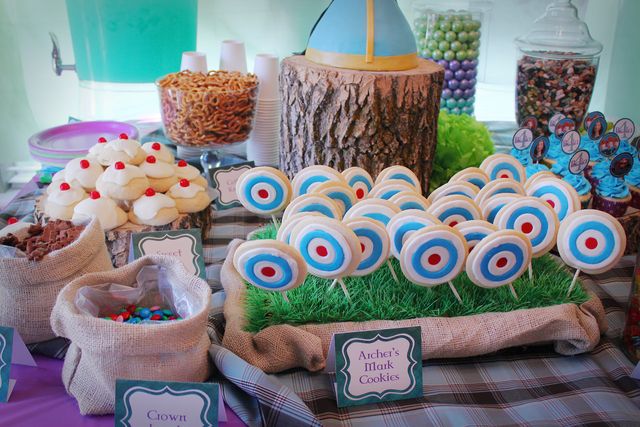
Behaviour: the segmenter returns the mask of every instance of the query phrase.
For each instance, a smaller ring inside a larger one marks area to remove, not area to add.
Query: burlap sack
[[[114,412],[115,390],[115,379],[129,379],[198,382],[206,380],[209,374],[208,355],[210,340],[207,334],[207,318],[211,295],[209,286],[205,281],[188,273],[177,258],[162,256],[145,256],[130,264],[110,272],[89,274],[72,282],[61,291],[52,312],[51,323],[55,334],[71,339],[71,343],[64,362],[62,377],[67,392],[76,398],[81,414],[109,414]],[[136,286],[136,275],[144,265],[160,265],[167,269],[169,281],[194,299],[201,302],[194,315],[183,320],[152,325],[128,324],[110,321],[81,314],[74,303],[77,291],[82,287],[110,283],[116,283],[128,286]]]
[[[0,258],[0,325],[16,328],[26,343],[32,343],[49,340],[55,337],[50,325],[51,310],[61,289],[74,279],[87,273],[112,270],[111,260],[105,244],[104,234],[98,222],[94,219],[85,229],[76,241],[62,249],[52,252],[40,261],[30,261],[25,258]]]
[[[491,353],[509,347],[547,343],[553,343],[555,350],[562,355],[573,355],[589,351],[597,345],[601,335],[607,328],[604,309],[599,299],[594,295],[582,305],[566,304],[543,308],[520,310],[503,313],[492,313],[450,318],[438,317],[391,321],[346,322],[325,324],[312,324],[296,327],[289,325],[270,326],[255,334],[244,331],[245,324],[244,305],[245,283],[232,264],[233,255],[241,240],[231,242],[229,254],[222,268],[221,280],[227,296],[224,306],[226,325],[223,345],[250,363],[269,373],[277,373],[291,368],[302,367],[312,371],[323,370],[331,338],[334,333],[365,330],[415,326],[421,326],[423,359],[467,357]]]

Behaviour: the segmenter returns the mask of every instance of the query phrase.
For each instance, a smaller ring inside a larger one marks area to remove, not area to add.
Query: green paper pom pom
[[[465,168],[479,165],[483,159],[494,152],[493,144],[489,131],[484,125],[468,115],[451,115],[441,110],[438,121],[438,139],[433,167],[429,183],[430,189],[434,189],[445,183],[457,172]]]

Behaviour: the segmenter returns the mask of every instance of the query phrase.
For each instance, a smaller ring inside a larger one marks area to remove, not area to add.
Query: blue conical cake
[[[309,60],[322,64],[343,68],[377,71],[405,70],[417,67],[418,63],[416,44],[410,27],[398,5],[396,0],[334,0],[320,18],[310,36],[305,55]]]

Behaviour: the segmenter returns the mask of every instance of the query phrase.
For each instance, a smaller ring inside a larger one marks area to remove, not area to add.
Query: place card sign
[[[12,364],[18,364],[35,367],[36,363],[26,346],[19,333],[11,327],[0,326],[0,402],[8,402],[16,382],[16,380],[10,378],[10,370]]]
[[[201,229],[187,229],[183,230],[175,230],[135,233],[131,237],[131,245],[129,253],[129,260],[130,262],[145,255],[163,255],[174,256],[180,259],[188,272],[201,278],[206,280],[206,275],[201,235]]]
[[[210,179],[211,184],[217,195],[214,202],[217,210],[223,210],[243,206],[236,195],[236,184],[240,176],[246,171],[254,167],[256,163],[249,161],[226,166],[222,166],[215,168],[209,169]]]
[[[335,373],[337,406],[342,407],[422,397],[422,367],[421,334],[420,327],[408,327],[334,334],[332,339],[327,362],[327,371]]]
[[[219,383],[188,383],[117,379],[116,384],[115,414],[114,419],[116,427],[189,427],[218,426],[218,421],[227,422],[223,401],[220,397]]]

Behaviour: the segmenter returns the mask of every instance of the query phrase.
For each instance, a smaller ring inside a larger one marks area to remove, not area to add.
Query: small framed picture
[[[628,174],[632,170],[634,160],[632,154],[627,152],[618,154],[611,162],[610,169],[611,174],[616,177],[621,178]]]
[[[588,113],[585,117],[584,122],[584,129],[588,131],[589,127],[593,121],[597,118],[605,118],[603,113],[602,113],[598,111]]]
[[[587,129],[587,133],[590,139],[597,140],[601,138],[606,131],[607,127],[607,121],[602,117],[597,117],[592,121]]]
[[[599,152],[606,157],[611,157],[615,154],[619,147],[620,143],[620,137],[616,133],[610,132],[602,136],[602,137],[598,143]],[[594,124],[598,122],[595,120]]]
[[[531,144],[530,149],[530,154],[532,159],[534,163],[540,162],[546,155],[549,148],[549,139],[545,136],[540,136],[535,139]]]

